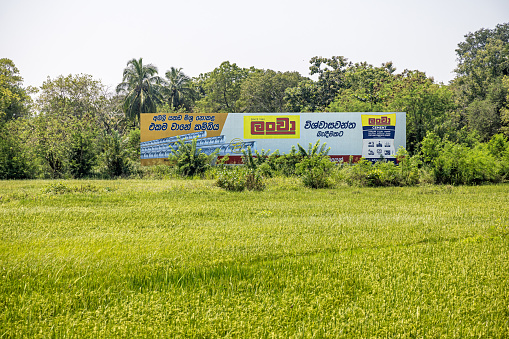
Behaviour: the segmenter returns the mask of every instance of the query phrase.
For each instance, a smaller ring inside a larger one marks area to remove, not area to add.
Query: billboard
[[[209,154],[219,149],[219,156],[229,155],[230,162],[239,162],[243,151],[249,147],[253,150],[278,150],[281,154],[289,152],[293,146],[299,144],[307,149],[309,143],[315,143],[319,140],[330,148],[329,155],[333,161],[347,161],[351,155],[355,161],[362,157],[374,161],[382,159],[394,160],[398,147],[406,147],[406,114],[401,112],[387,113],[353,113],[151,113],[141,114],[140,120],[141,156],[141,165],[165,164],[171,151],[171,147],[178,148],[178,138],[190,142],[197,137],[197,146]]]

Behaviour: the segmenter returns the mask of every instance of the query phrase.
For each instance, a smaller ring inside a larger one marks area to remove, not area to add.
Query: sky
[[[211,71],[227,60],[241,67],[252,67],[282,71],[296,71],[305,76],[309,76],[309,60],[315,56],[343,56],[354,62],[367,62],[375,66],[391,60],[399,73],[406,69],[423,71],[437,82],[447,83],[454,78],[457,45],[464,40],[465,35],[483,28],[493,29],[496,25],[509,22],[509,0],[386,0],[382,1],[370,0],[291,0],[262,0],[254,1],[232,0],[191,0],[169,1],[145,0],[0,0],[0,58],[8,58],[14,62],[24,80],[24,86],[40,86],[49,76],[52,80],[60,75],[89,74],[113,90],[122,80],[122,72],[130,59],[143,57],[143,62],[155,65],[162,76],[171,67],[182,68],[184,73],[192,77]]]

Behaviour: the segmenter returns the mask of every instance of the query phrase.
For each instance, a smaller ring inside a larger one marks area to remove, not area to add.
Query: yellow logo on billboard
[[[365,126],[395,126],[396,124],[396,115],[394,112],[393,114],[375,115],[368,115],[366,114],[362,115],[362,125]]]
[[[244,139],[266,139],[289,138],[300,138],[300,117],[295,115],[291,116],[244,116]]]

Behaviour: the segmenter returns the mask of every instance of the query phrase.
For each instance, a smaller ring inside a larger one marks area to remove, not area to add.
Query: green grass
[[[378,337],[470,337],[507,338],[509,334],[509,185],[470,187],[437,186],[402,188],[358,188],[346,187],[324,190],[305,189],[297,179],[271,179],[264,192],[227,192],[215,187],[213,181],[167,180],[89,181],[0,181],[0,337],[235,337],[239,338]]]

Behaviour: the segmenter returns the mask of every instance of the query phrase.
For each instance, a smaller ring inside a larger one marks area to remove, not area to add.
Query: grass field
[[[509,185],[470,187],[437,186],[402,188],[359,188],[347,187],[325,190],[306,189],[295,179],[277,179],[268,184],[266,191],[233,193],[214,187],[212,181],[170,180],[74,181],[0,181],[0,337],[213,337],[261,338],[456,337],[508,338],[509,334]]]

